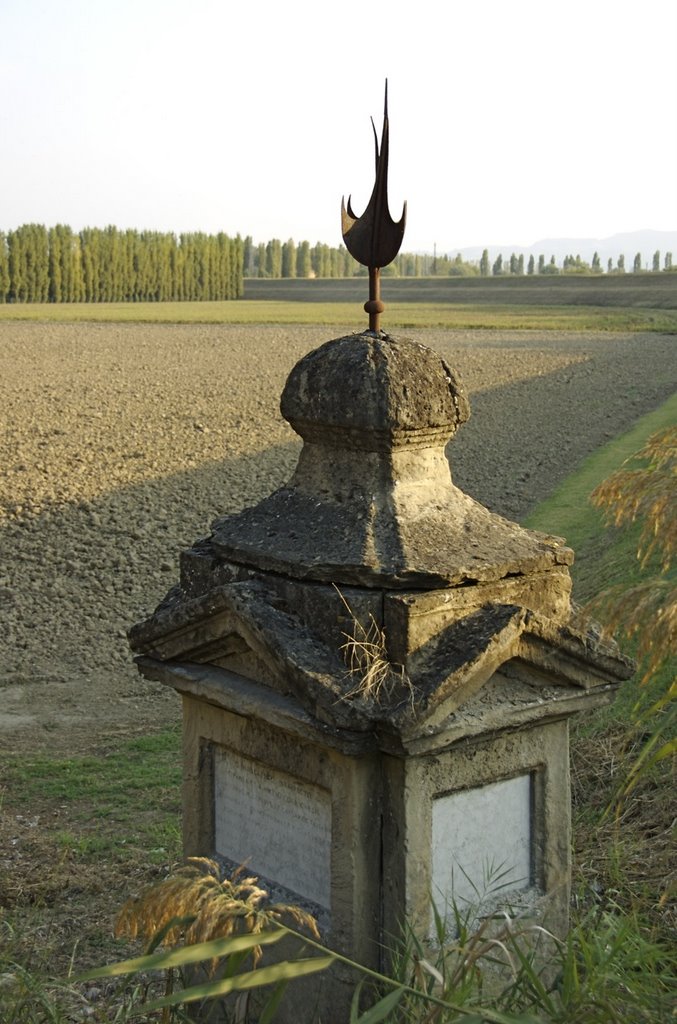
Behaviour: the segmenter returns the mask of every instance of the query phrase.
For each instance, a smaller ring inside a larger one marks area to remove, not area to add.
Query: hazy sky
[[[403,249],[454,249],[475,244],[528,244],[546,236],[601,237],[628,229],[677,229],[677,0],[417,0],[411,3],[301,0],[0,0],[0,230],[26,223],[127,227],[253,234],[255,241],[289,237],[340,244],[340,196],[352,192],[355,211],[362,212],[373,182],[373,146],[369,116],[373,115],[380,134],[384,78],[388,76],[391,129],[390,206],[397,220],[405,198],[410,208]]]

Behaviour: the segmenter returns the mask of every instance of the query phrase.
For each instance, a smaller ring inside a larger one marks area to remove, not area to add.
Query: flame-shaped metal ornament
[[[378,333],[380,329],[380,315],[385,308],[380,298],[380,270],[395,259],[402,243],[406,220],[406,202],[399,222],[393,221],[389,211],[387,189],[389,142],[388,96],[386,79],[385,92],[384,116],[380,150],[373,118],[371,120],[374,136],[376,163],[375,182],[369,202],[363,214],[359,217],[352,211],[350,195],[346,204],[342,198],[341,211],[342,233],[346,247],[355,260],[369,268],[369,299],[364,308],[369,315],[369,330]]]

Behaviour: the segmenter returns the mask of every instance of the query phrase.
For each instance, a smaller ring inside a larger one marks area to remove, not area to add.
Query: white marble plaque
[[[215,821],[215,845],[217,853],[239,864],[245,862],[252,873],[262,876],[325,908],[330,909],[331,800],[327,790],[276,770],[226,749],[221,749],[215,753],[214,774]]]
[[[508,903],[510,895],[528,889],[532,884],[532,782],[529,774],[434,798],[432,812],[432,854],[433,900],[444,917],[453,901],[462,913],[469,907],[490,909],[502,903]]]

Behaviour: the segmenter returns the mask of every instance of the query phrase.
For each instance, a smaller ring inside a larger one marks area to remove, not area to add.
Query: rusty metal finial
[[[380,315],[385,308],[380,298],[380,269],[394,260],[400,248],[404,234],[406,218],[406,202],[399,222],[394,222],[390,215],[388,204],[387,185],[389,142],[389,128],[386,79],[384,113],[380,152],[375,126],[372,118],[376,157],[376,169],[375,182],[369,202],[361,217],[357,217],[352,210],[350,195],[346,206],[342,197],[341,211],[342,233],[346,247],[355,260],[369,268],[369,300],[363,307],[369,315],[369,330],[378,333],[380,329]]]

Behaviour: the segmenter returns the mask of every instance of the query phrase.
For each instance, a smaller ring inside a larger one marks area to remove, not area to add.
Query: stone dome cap
[[[426,446],[445,443],[470,416],[470,406],[461,382],[439,354],[416,342],[365,332],[329,341],[300,360],[291,372],[281,397],[281,413],[305,440],[330,444],[334,447],[381,451],[403,446]]]
[[[533,533],[492,513],[453,485],[444,445],[469,415],[468,401],[459,380],[438,353],[415,342],[367,332],[327,342],[300,360],[291,372],[281,398],[281,412],[304,441],[296,468],[288,483],[253,507],[215,522],[212,546],[219,557],[235,564],[288,577],[357,586],[426,589],[496,580],[568,564],[573,556],[559,539]]]

